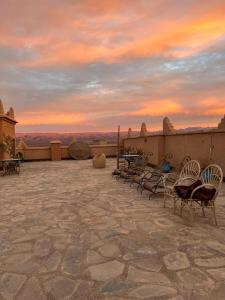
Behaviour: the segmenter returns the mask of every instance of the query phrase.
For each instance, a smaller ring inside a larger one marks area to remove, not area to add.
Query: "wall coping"
[[[6,120],[11,122],[15,124],[18,123],[15,119],[13,119],[6,115],[0,115],[0,119],[6,119]]]
[[[37,147],[39,146],[31,147],[27,146],[27,148],[20,148],[16,147],[17,150],[39,150],[46,149],[44,150],[49,149],[50,151],[50,146],[41,146]],[[89,145],[91,148],[96,147],[96,148],[109,147],[117,147],[117,144],[108,144],[104,145]],[[67,149],[69,146],[70,145],[64,146],[66,145],[59,147],[62,149]]]
[[[198,131],[194,132],[196,131],[190,132],[184,132],[172,134],[150,134],[143,136],[145,137],[140,136],[127,138],[124,138],[124,140],[129,140],[142,138],[142,139],[150,137],[159,137],[164,136],[162,137],[173,136],[179,136],[188,135],[205,134],[214,134],[225,133],[225,130],[212,130],[208,131]]]
[[[39,146],[41,147],[34,147],[20,148],[16,147],[17,150],[23,150],[21,151],[32,150],[48,150],[46,149],[50,150],[50,146],[43,146],[45,147]]]
[[[58,140],[54,140],[56,141],[51,141],[50,144],[62,144],[62,142]]]
[[[117,147],[117,144],[109,144],[95,145],[91,144],[93,145],[89,145],[89,147],[94,147],[98,148],[107,147]]]

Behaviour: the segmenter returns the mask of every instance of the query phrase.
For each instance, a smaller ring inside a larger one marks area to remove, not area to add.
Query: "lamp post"
[[[120,124],[118,127],[117,142],[117,169],[119,169],[119,163],[120,149]]]

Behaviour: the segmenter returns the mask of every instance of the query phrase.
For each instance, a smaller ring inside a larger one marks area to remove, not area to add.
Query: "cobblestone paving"
[[[188,221],[188,215],[181,218],[173,213],[171,207],[164,209],[162,199],[155,197],[149,200],[147,192],[141,197],[135,188],[111,178],[111,171],[115,164],[115,160],[108,160],[106,169],[93,169],[90,161],[37,162],[24,164],[20,175],[1,177],[0,220],[0,299],[39,300],[45,299],[114,300],[136,299],[207,300],[225,299],[225,210],[224,191],[220,195],[217,208],[219,227],[213,226],[210,216],[203,218],[200,214],[196,219],[195,225],[191,227]]]

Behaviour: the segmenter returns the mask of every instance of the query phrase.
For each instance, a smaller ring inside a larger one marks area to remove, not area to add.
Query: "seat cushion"
[[[202,187],[194,193],[193,198],[197,200],[203,201],[207,203],[211,200],[212,200],[216,192],[216,189],[214,188],[210,188]]]
[[[175,189],[174,187],[176,193],[180,198],[185,199],[189,199],[191,196],[193,190],[202,184],[201,180],[198,180],[193,183],[189,185],[179,185],[175,186]]]

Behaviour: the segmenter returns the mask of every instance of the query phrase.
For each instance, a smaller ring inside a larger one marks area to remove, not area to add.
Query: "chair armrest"
[[[180,183],[182,183],[184,181],[189,179],[193,181],[193,182],[197,180],[198,180],[198,178],[194,178],[190,176],[186,177],[178,178],[174,185],[174,187],[178,185],[180,185]]]
[[[206,184],[203,184],[197,187],[192,191],[190,199],[193,199],[193,197],[195,193],[195,192],[204,187],[209,188],[214,188],[216,191],[215,195],[217,195],[218,191],[214,185],[212,184],[208,184],[210,183]]]

